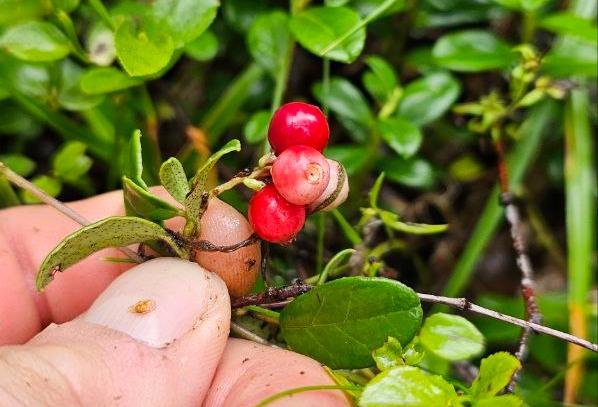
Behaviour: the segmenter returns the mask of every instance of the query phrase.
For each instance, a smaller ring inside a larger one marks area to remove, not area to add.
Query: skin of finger
[[[80,228],[78,224],[53,208],[43,205],[29,205],[0,210],[0,282],[0,345],[24,343],[51,322],[61,323],[72,319],[88,308],[96,297],[120,274],[131,267],[131,264],[107,262],[102,259],[106,257],[125,257],[122,253],[114,249],[108,249],[97,252],[69,268],[67,272],[57,274],[54,281],[40,294],[35,288],[35,275],[43,259],[64,237]],[[111,216],[125,214],[121,191],[115,191],[84,200],[66,204],[92,222]],[[174,202],[161,187],[154,187],[152,192],[170,202]],[[167,222],[168,226],[175,229],[182,227],[182,219],[176,218]]]
[[[286,350],[269,347],[245,340],[230,338],[228,342],[211,387],[203,405],[205,407],[249,407],[254,406],[265,398],[282,391],[299,387],[315,385],[334,385],[335,383],[318,362],[307,357]],[[290,407],[327,407],[350,406],[349,401],[341,391],[333,390],[301,392],[274,402],[269,406]]]
[[[230,314],[230,302],[225,284],[218,277],[204,278],[197,277],[190,289],[188,281],[182,281],[171,293],[182,307],[190,304],[197,309],[197,317],[191,330],[178,339],[159,349],[148,347],[126,335],[108,328],[87,322],[82,317],[61,325],[52,324],[25,345],[0,347],[0,405],[72,405],[175,406],[200,405],[205,397],[228,337]],[[159,302],[154,313],[159,311]]]

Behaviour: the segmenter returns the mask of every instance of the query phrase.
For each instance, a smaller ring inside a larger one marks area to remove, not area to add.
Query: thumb
[[[87,312],[73,321],[60,325],[51,325],[25,345],[0,347],[0,404],[50,405],[199,405],[205,396],[226,343],[229,331],[230,302],[225,284],[216,275],[206,271],[196,264],[181,259],[159,258],[142,264],[121,275],[98,298]]]

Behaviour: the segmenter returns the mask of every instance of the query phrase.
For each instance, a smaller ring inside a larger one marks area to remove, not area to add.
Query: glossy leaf
[[[395,117],[378,121],[378,127],[381,135],[386,144],[398,154],[404,158],[408,158],[414,155],[418,151],[423,139],[420,129],[404,118],[400,117]]]
[[[446,113],[459,96],[461,90],[459,82],[452,76],[445,72],[436,72],[427,75],[410,83],[405,87],[398,111],[399,115],[404,117],[416,125],[420,126],[430,123]]]
[[[515,395],[503,395],[477,401],[473,404],[473,407],[520,407],[524,406],[523,400]]]
[[[465,318],[455,315],[441,313],[437,313],[428,317],[425,321],[420,333],[420,340],[427,350],[444,359],[453,361],[470,359],[482,353],[484,349],[484,337],[475,326]]]
[[[157,0],[152,4],[153,17],[155,18],[157,25],[169,31],[172,38],[176,46],[180,46],[193,40],[201,35],[209,26],[215,18],[219,4],[219,0]]]
[[[289,19],[286,13],[279,11],[275,11],[270,13],[259,16],[253,23],[247,35],[247,41],[249,50],[255,61],[273,76],[276,76],[279,71],[285,68],[286,60],[289,50],[290,33],[288,28],[289,24]]]
[[[543,72],[556,77],[570,78],[572,76],[583,76],[594,77],[598,76],[598,46],[575,38],[570,37],[565,44],[558,44],[546,54],[541,68]]]
[[[133,78],[129,76],[124,72],[114,67],[105,67],[103,68],[93,68],[87,71],[82,75],[80,83],[82,90],[88,94],[95,95],[109,93],[122,90],[142,84],[142,80],[138,78]]]
[[[366,385],[359,400],[359,405],[363,407],[399,406],[418,407],[445,406],[452,405],[452,401],[456,399],[457,395],[453,386],[447,382],[440,376],[428,374],[420,368],[409,366],[399,366],[379,374]]]
[[[506,352],[498,352],[482,360],[478,376],[472,384],[471,389],[472,398],[480,400],[488,398],[497,395],[503,388],[507,386],[513,375],[521,366],[520,362],[512,355]]]
[[[57,8],[64,10],[66,12],[71,12],[77,8],[79,6],[80,0],[52,0],[52,4]]]
[[[171,157],[162,164],[159,171],[159,175],[161,183],[169,193],[172,196],[180,203],[184,202],[185,197],[190,191],[189,183],[182,165],[179,160],[174,157]]]
[[[123,191],[126,213],[130,216],[137,216],[151,221],[158,222],[180,215],[180,211],[169,203],[152,194],[125,176],[123,179]]]
[[[327,105],[330,110],[339,118],[344,127],[348,129],[352,138],[356,141],[363,142],[367,139],[371,127],[374,123],[374,117],[364,96],[358,88],[345,78],[335,77],[330,80],[330,82],[327,96],[320,82],[314,86],[313,92],[322,105]]]
[[[318,55],[334,41],[349,31],[361,21],[359,14],[347,7],[313,7],[293,16],[290,23],[290,29],[296,40],[309,51]],[[346,63],[354,61],[362,51],[364,45],[366,33],[364,28],[362,27],[335,48],[326,54],[329,59]]]
[[[29,176],[35,170],[36,166],[36,162],[29,158],[23,155],[19,154],[8,154],[4,155],[0,155],[0,162],[4,163],[6,166],[16,173],[24,177]]]
[[[85,155],[85,152],[87,148],[86,144],[79,142],[67,142],[54,156],[52,162],[53,172],[57,177],[66,181],[74,182],[88,172],[93,163],[91,158]]]
[[[476,72],[497,69],[507,68],[513,63],[515,55],[511,50],[510,46],[502,40],[494,35],[486,31],[474,30],[448,34],[440,38],[434,46],[432,52],[435,60],[438,65],[452,70],[463,72]]]
[[[157,240],[165,241],[175,252],[180,252],[180,250],[167,231],[161,227],[149,221],[134,217],[110,217],[84,227],[68,236],[45,257],[36,276],[36,288],[41,291],[50,283],[55,273],[63,271],[92,254],[105,248],[126,246],[131,244]]]
[[[83,69],[73,62],[69,60],[64,60],[61,65],[61,84],[58,96],[58,100],[61,106],[68,110],[76,111],[87,110],[99,105],[105,99],[100,95],[91,95],[83,91],[80,81],[83,73]]]
[[[588,20],[571,13],[558,13],[546,16],[540,21],[539,26],[545,29],[560,35],[566,35],[580,38],[591,43],[596,44],[598,43],[598,30],[596,25],[596,21]]]
[[[137,26],[135,22],[131,20],[125,20],[117,29],[115,33],[115,45],[118,58],[127,73],[132,77],[145,76],[155,74],[167,66],[173,54],[174,48],[174,43],[169,34],[152,24]]]
[[[0,36],[0,47],[16,57],[23,60],[35,62],[51,61],[64,58],[70,51],[69,41],[63,33],[55,26],[48,22],[32,21],[11,27]]]
[[[357,174],[366,163],[368,159],[367,154],[364,154],[364,150],[362,146],[356,145],[336,145],[329,147],[325,150],[325,155],[329,158],[341,162],[346,171],[349,176]]]
[[[192,41],[186,44],[185,49],[186,55],[197,61],[207,61],[213,59],[218,52],[219,45],[217,36],[211,30],[206,30],[204,33]]]
[[[380,278],[350,277],[336,280],[317,286],[307,293],[298,297],[281,312],[280,319],[281,332],[288,345],[295,351],[310,356],[334,369],[347,368],[362,368],[374,365],[371,352],[382,345],[391,336],[396,338],[401,344],[406,344],[413,338],[421,323],[422,311],[418,297],[413,290],[396,281]]]
[[[436,180],[435,170],[429,162],[420,158],[403,159],[398,157],[387,158],[379,163],[379,169],[385,172],[388,179],[401,184],[412,187],[429,188],[433,186]]]
[[[262,141],[266,138],[270,119],[272,115],[269,110],[262,110],[253,114],[247,122],[244,127],[243,133],[245,138],[248,143],[252,144],[256,144]]]
[[[367,71],[363,74],[362,81],[365,87],[372,96],[377,100],[379,104],[382,104],[390,98],[398,86],[398,80],[395,72],[393,68],[386,60],[381,57],[373,55],[365,58],[365,61],[369,68],[369,71]]]

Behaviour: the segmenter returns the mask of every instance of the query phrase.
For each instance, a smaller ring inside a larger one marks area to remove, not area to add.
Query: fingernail
[[[147,345],[158,348],[166,346],[192,329],[196,323],[209,309],[215,294],[223,290],[213,286],[223,284],[216,275],[207,272],[195,263],[175,258],[159,258],[141,264],[121,275],[100,295],[83,317],[86,321],[97,324],[122,332]]]

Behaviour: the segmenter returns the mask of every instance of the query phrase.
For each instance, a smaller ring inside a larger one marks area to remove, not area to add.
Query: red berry
[[[261,239],[275,243],[284,243],[293,239],[302,228],[304,224],[306,216],[305,208],[288,202],[278,193],[274,185],[270,184],[259,191],[255,193],[249,203],[248,218],[255,232]]]
[[[277,155],[281,153],[289,147],[295,145],[306,145],[322,152],[328,143],[329,135],[329,130],[327,120],[319,108],[313,105],[300,102],[292,102],[284,105],[275,112],[269,125],[268,134],[269,141],[272,148]]]
[[[271,171],[273,183],[280,194],[288,201],[296,205],[306,205],[311,203],[319,197],[324,191],[328,185],[330,174],[329,169],[329,165],[325,157],[318,151],[310,147],[302,145],[298,145],[287,148],[281,155],[276,158]]]

